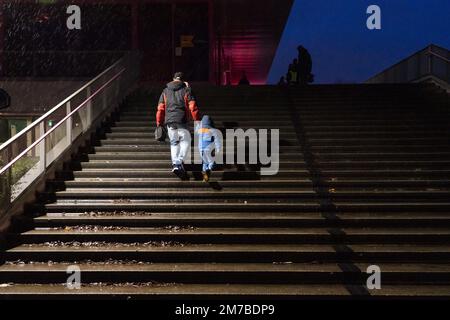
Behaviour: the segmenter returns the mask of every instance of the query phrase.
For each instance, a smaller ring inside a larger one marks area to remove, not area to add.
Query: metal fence
[[[431,45],[426,48],[401,61],[393,66],[389,68],[368,80],[367,83],[402,83],[424,81],[433,78],[444,82],[450,85],[450,51],[444,48],[435,45]]]
[[[118,61],[78,90],[72,94],[15,136],[0,146],[0,219],[6,214],[11,205],[20,200],[21,196],[33,182],[46,173],[47,168],[67,150],[76,139],[87,132],[97,120],[115,108],[125,96],[129,88],[138,80],[140,69],[139,63],[140,58],[138,53],[130,52]]]

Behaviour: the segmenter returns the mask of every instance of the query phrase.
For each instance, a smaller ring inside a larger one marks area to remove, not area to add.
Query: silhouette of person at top
[[[278,84],[278,86],[285,86],[287,85],[286,78],[283,76],[282,76],[279,81]]]
[[[310,54],[307,49],[300,45],[297,49],[298,49],[298,62],[299,60],[298,67],[299,82],[301,85],[305,85],[309,83],[313,82],[312,67],[312,58]]]
[[[242,74],[242,76],[239,82],[240,87],[241,86],[250,85],[250,81],[248,79],[245,70]]]

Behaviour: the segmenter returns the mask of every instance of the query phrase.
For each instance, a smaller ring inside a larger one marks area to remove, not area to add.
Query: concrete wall
[[[11,97],[11,106],[8,108],[0,111],[0,118],[21,115],[40,115],[46,112],[84,84],[86,81],[78,80],[46,80],[32,79],[30,80],[0,80],[0,87],[7,91]]]

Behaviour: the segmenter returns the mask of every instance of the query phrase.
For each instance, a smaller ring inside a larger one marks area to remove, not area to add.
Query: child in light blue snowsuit
[[[203,164],[203,170],[202,172],[204,181],[207,182],[209,181],[211,172],[215,167],[215,162],[213,156],[213,152],[215,149],[216,154],[221,152],[222,146],[221,135],[219,135],[219,131],[215,128],[212,120],[209,116],[205,115],[202,119],[201,124],[198,129],[197,133],[199,137],[199,151],[202,158]]]

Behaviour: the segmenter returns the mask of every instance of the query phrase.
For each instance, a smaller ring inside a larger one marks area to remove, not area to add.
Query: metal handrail
[[[435,77],[446,83],[450,83],[449,77],[450,75],[450,58],[446,57],[445,53],[440,55],[440,51],[450,53],[447,49],[434,45],[429,45],[429,46],[405,58],[367,80],[366,83],[395,82],[416,82],[428,77]],[[439,70],[435,69],[436,65],[433,60],[441,61],[445,64],[443,66],[439,66]],[[426,65],[424,65],[424,59],[426,59]],[[447,74],[442,78],[441,74]]]
[[[115,75],[107,82],[98,89],[90,96],[77,107],[69,113],[59,122],[43,135],[35,141],[10,162],[6,165],[0,169],[0,175],[6,172],[10,168],[19,160],[41,142],[44,140],[57,129],[76,113],[85,106],[96,96],[107,87],[116,79],[127,69],[124,68]],[[42,117],[36,121],[40,121],[39,122],[43,121],[46,117]],[[75,94],[67,98],[69,99],[75,95]],[[67,99],[66,99],[64,103],[67,103]],[[32,125],[28,126],[32,128]],[[27,131],[26,129],[22,131]]]
[[[69,101],[77,95],[88,88],[95,82],[103,76],[113,69],[122,62],[123,58],[115,63],[93,79],[87,83],[82,87],[69,96],[50,110],[32,123],[17,134],[5,142],[0,146],[0,152],[8,147],[12,143],[17,140],[36,127],[43,121],[47,118],[52,114],[57,111],[64,106]]]
[[[19,210],[23,200],[33,196],[36,189],[42,180],[55,162],[60,160],[62,156],[85,140],[89,138],[88,134],[94,126],[104,120],[121,101],[139,78],[140,65],[140,56],[138,52],[130,52],[122,58],[54,107],[18,134],[0,146],[0,199],[0,223]],[[57,123],[46,128],[45,120],[54,115]],[[21,160],[27,158],[31,160],[22,164]],[[81,125],[76,121],[78,115]],[[41,134],[36,136],[37,129]]]
[[[447,58],[436,53],[431,50],[430,49],[428,53],[426,54],[431,55],[432,55],[440,59],[446,61],[444,62],[450,63],[450,59]]]

